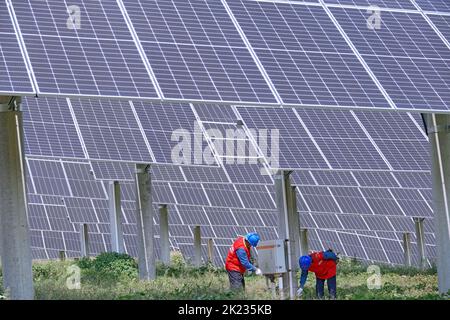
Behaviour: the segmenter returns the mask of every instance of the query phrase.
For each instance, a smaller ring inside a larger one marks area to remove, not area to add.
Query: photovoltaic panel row
[[[38,86],[38,93],[46,94],[76,95],[114,97],[158,98],[157,94],[124,18],[116,2],[107,2],[96,0],[77,3],[81,20],[79,28],[74,21],[75,17],[68,14],[68,7],[66,3],[57,0],[43,1],[21,1],[11,0],[14,10],[34,72]]]
[[[230,7],[281,97],[284,103],[289,104],[366,107],[375,108],[391,108],[375,83],[353,53],[351,49],[322,7],[297,5],[285,3],[275,3],[256,1],[234,0],[226,0]]]
[[[216,101],[244,101],[258,103],[276,103],[275,99],[251,55],[233,24],[230,17],[220,1],[185,1],[181,0],[159,1],[125,0],[124,4],[152,67],[165,98]]]
[[[23,58],[21,50],[12,21],[8,12],[8,8],[4,0],[0,5],[0,76],[0,93],[3,95],[9,95],[13,93],[25,94],[26,93],[33,93],[33,89],[24,59]]]
[[[336,8],[331,8],[331,11],[350,39],[394,102],[398,108],[403,108],[422,110],[436,109],[447,110],[450,99],[448,83],[448,77],[450,50],[429,24],[420,14],[397,12],[383,12],[380,29],[373,30],[367,27],[368,14],[365,10]]]

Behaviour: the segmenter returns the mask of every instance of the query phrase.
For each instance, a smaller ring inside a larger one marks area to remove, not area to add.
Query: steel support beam
[[[403,236],[403,240],[404,258],[404,265],[407,266],[411,266],[411,237],[410,233],[404,233]]]
[[[308,229],[300,229],[300,242],[301,252],[301,256],[306,255],[308,254],[309,250],[308,233]]]
[[[138,256],[139,276],[141,280],[152,280],[156,278],[156,261],[154,245],[154,225],[153,214],[152,197],[151,178],[150,165],[144,165],[138,164],[136,167],[136,178],[137,212],[137,224],[138,246]]]
[[[432,159],[433,202],[436,244],[436,256],[438,272],[438,284],[440,293],[448,293],[450,290],[450,210],[449,206],[450,196],[450,115],[440,114],[430,114],[426,116],[427,131],[431,147]]]
[[[201,231],[200,226],[195,226],[193,231],[194,237],[194,264],[196,267],[200,267],[202,263],[202,257],[201,238]]]
[[[80,227],[80,238],[81,252],[81,256],[84,257],[89,257],[89,242],[88,225],[86,224],[81,224]]]
[[[212,238],[210,238],[207,243],[208,255],[208,261],[210,264],[214,264],[214,243]]]
[[[414,218],[416,234],[416,238],[419,257],[419,268],[424,269],[427,267],[426,248],[425,240],[424,235],[424,218]]]
[[[296,190],[291,186],[290,173],[289,171],[279,171],[275,177],[276,199],[278,214],[278,232],[280,239],[285,239],[287,242],[287,254],[286,261],[289,272],[283,275],[282,274],[280,287],[283,290],[282,295],[291,299],[295,299],[296,290],[298,285],[297,281],[298,259],[300,255],[300,247],[299,242],[300,238],[299,234],[300,228],[299,223],[299,219],[297,211],[296,196]]]
[[[2,254],[3,286],[9,293],[11,299],[34,299],[30,238],[27,217],[26,194],[23,143],[23,136],[22,113],[20,109],[20,98],[0,97],[0,243]]]
[[[121,196],[120,185],[118,181],[111,181],[109,184],[109,210],[110,220],[111,242],[111,250],[114,252],[123,253],[125,252],[124,247],[123,229],[122,222],[122,217]]]
[[[169,265],[170,263],[170,251],[169,230],[168,213],[168,209],[167,205],[162,205],[159,207],[160,223],[160,242],[161,256],[161,260],[165,265]]]

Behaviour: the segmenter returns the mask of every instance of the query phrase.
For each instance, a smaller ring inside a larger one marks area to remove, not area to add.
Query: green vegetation
[[[246,277],[246,294],[230,292],[228,288],[228,280],[226,272],[222,269],[209,265],[199,268],[195,268],[185,262],[180,254],[173,254],[170,266],[157,265],[157,280],[149,282],[138,282],[137,264],[135,260],[127,255],[114,253],[104,253],[93,259],[81,259],[77,261],[61,261],[37,262],[33,265],[36,299],[115,299],[119,300],[128,299],[275,299],[271,291],[267,290],[265,278],[254,276]],[[338,299],[445,299],[437,293],[437,277],[435,268],[423,271],[413,268],[402,268],[383,265],[379,265],[381,273],[381,288],[369,290],[367,286],[367,280],[372,274],[367,272],[367,266],[354,260],[341,259],[338,268]],[[81,289],[69,289],[67,285],[73,274],[73,265],[80,267]],[[312,273],[308,279],[303,299],[314,299],[315,289],[315,278]],[[0,287],[0,299],[7,298],[7,294]],[[0,270],[0,285],[2,279]]]

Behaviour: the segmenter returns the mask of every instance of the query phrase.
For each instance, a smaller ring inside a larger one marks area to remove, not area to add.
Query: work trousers
[[[327,282],[327,285],[329,293],[331,299],[336,299],[337,284],[336,280],[336,276],[335,276],[326,280],[322,279],[316,278],[316,294],[318,299],[323,299],[324,295],[324,291],[325,281]]]

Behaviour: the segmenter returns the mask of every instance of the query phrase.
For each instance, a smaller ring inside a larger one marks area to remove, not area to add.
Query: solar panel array
[[[79,224],[88,222],[91,234],[91,253],[110,250],[107,182],[121,180],[126,251],[136,256],[135,194],[133,180],[135,163],[152,163],[155,211],[158,204],[168,204],[172,248],[181,250],[187,256],[193,256],[192,227],[201,224],[204,237],[213,238],[217,249],[216,263],[220,265],[231,242],[237,235],[256,230],[265,238],[277,238],[273,177],[263,172],[266,168],[292,170],[302,227],[310,229],[310,247],[316,249],[332,247],[348,256],[393,263],[402,263],[402,232],[414,233],[412,217],[425,217],[428,258],[434,258],[434,239],[428,142],[419,117],[411,113],[394,114],[371,111],[384,109],[449,112],[450,7],[445,1],[411,0],[327,0],[290,2],[245,0],[158,1],[124,0],[108,3],[99,0],[83,2],[69,8],[60,1],[26,1],[6,0],[0,7],[0,94],[5,95],[36,95],[40,98],[24,98],[25,151],[27,156],[29,214],[34,259],[56,258],[60,249],[72,256],[80,255]],[[173,149],[181,133],[200,135],[199,152],[179,163],[174,163]],[[264,132],[279,139],[280,159],[275,160],[258,145]],[[380,6],[380,29],[367,28],[370,11],[378,12],[372,5]],[[244,137],[215,136],[228,130],[237,133],[243,128]],[[225,157],[223,151],[229,146],[235,153]],[[356,110],[322,111],[327,107]],[[249,108],[242,105],[263,105],[271,108]],[[299,106],[315,107],[310,109],[290,109]],[[205,156],[212,160],[205,166]]]
[[[295,132],[299,130],[311,149],[322,155],[325,163],[342,166],[311,166],[308,161],[293,174],[293,183],[298,186],[298,207],[302,227],[310,229],[312,248],[334,247],[349,255],[364,259],[392,262],[393,249],[380,254],[379,249],[383,241],[398,249],[395,254],[401,256],[402,232],[410,232],[414,226],[412,218],[418,216],[427,218],[427,243],[433,253],[434,240],[430,194],[431,180],[428,164],[424,161],[411,169],[411,163],[398,161],[398,166],[387,166],[389,156],[382,153],[376,142],[388,140],[398,147],[409,141],[418,145],[427,143],[418,119],[408,114],[400,115],[366,112],[309,112],[291,109],[257,109],[210,106],[177,107],[158,109],[159,105],[137,108],[135,103],[106,101],[48,99],[40,114],[30,108],[25,114],[25,122],[32,124],[25,127],[26,142],[31,136],[46,137],[46,132],[28,132],[35,122],[62,123],[71,124],[85,146],[88,151],[108,156],[70,160],[51,150],[53,146],[60,151],[60,143],[47,143],[50,151],[44,159],[45,152],[34,154],[27,148],[30,177],[30,204],[37,213],[30,216],[33,233],[39,234],[44,242],[37,242],[33,246],[36,258],[56,257],[59,250],[67,250],[71,256],[79,255],[77,232],[80,223],[88,223],[94,234],[93,254],[109,249],[109,225],[107,183],[112,180],[122,181],[123,217],[127,252],[136,254],[135,218],[134,164],[128,161],[141,158],[128,150],[146,151],[145,145],[132,149],[135,141],[129,131],[141,132],[138,122],[143,122],[144,131],[169,133],[179,127],[207,126],[225,129],[236,126],[236,119],[244,119],[244,132],[251,132],[250,127],[265,129],[281,128],[281,138],[292,136],[291,142],[280,148],[282,156],[286,149],[293,155],[284,162],[291,163],[305,153],[305,148],[292,148],[297,144]],[[191,166],[176,166],[162,163],[152,165],[155,211],[158,204],[169,204],[172,247],[183,251],[186,256],[193,256],[192,227],[201,225],[204,238],[214,238],[217,253],[215,262],[220,265],[230,243],[236,235],[256,230],[266,238],[277,238],[277,216],[272,175],[261,175],[262,163],[248,164],[248,157],[245,164],[227,164],[225,160],[215,167]],[[361,139],[368,152],[358,157],[374,160],[366,164],[358,159],[350,161],[359,155],[352,150],[338,153],[342,158],[333,158],[323,151],[334,146],[336,140],[342,140],[342,145],[351,145]],[[354,252],[354,243],[344,242],[355,237],[369,246]],[[147,135],[149,144],[159,143],[158,139]],[[411,158],[419,159],[416,149],[410,149]],[[27,106],[40,100],[26,98],[24,102]],[[91,133],[94,127],[104,130],[105,134]],[[165,150],[170,150],[175,142],[165,142]],[[60,111],[72,108],[73,117],[66,117],[70,112]],[[111,132],[111,128],[121,129],[120,134]],[[124,147],[117,155],[112,151]],[[88,135],[93,140],[86,142]]]
[[[158,1],[122,0],[107,4],[99,0],[84,2],[68,7],[61,1],[23,1],[7,0],[2,11],[2,44],[0,64],[5,78],[0,91],[6,93],[87,97],[117,98],[173,103],[216,103],[242,105],[272,105],[403,110],[448,112],[449,98],[449,7],[445,1],[377,1],[331,0],[286,2],[247,0]],[[380,27],[370,27],[371,13],[380,16]]]

